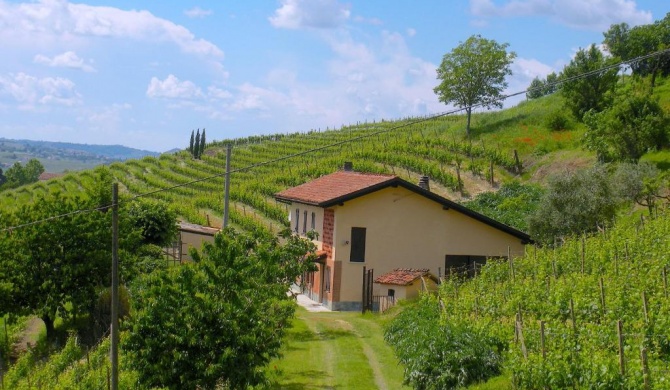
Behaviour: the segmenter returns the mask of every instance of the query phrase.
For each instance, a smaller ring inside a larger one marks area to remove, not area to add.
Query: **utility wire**
[[[417,119],[389,128],[362,135],[288,155],[231,170],[230,174],[260,167],[342,145],[393,131],[470,109],[486,106],[482,103],[472,105],[451,110]],[[505,95],[500,98],[501,101],[533,91],[558,86],[564,83],[597,75],[610,70],[619,69],[624,65],[628,65],[648,59],[670,53],[670,48],[615,63],[604,67],[567,78],[535,88],[530,88]],[[26,227],[77,214],[106,210],[114,206],[109,205],[95,208],[79,210],[9,227],[1,228],[0,232],[6,232]],[[127,200],[120,200],[119,204],[160,193],[225,176],[228,173],[224,172],[203,178],[143,193],[133,196]]]

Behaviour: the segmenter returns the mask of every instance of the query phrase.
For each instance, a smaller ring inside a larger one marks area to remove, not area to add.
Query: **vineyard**
[[[515,387],[523,389],[558,388],[627,388],[670,389],[670,303],[668,281],[670,258],[670,216],[667,212],[653,219],[628,221],[597,235],[569,240],[556,249],[529,247],[524,257],[489,264],[481,269],[477,278],[466,280],[454,277],[442,285],[440,295],[445,321],[465,321],[508,345],[504,368],[511,376]]]
[[[465,199],[481,191],[493,189],[503,182],[524,172],[524,161],[538,146],[529,144],[528,132],[533,131],[533,142],[542,143],[548,151],[574,147],[573,137],[579,130],[561,132],[560,137],[541,127],[541,117],[552,110],[550,101],[533,101],[499,113],[482,113],[475,117],[474,139],[466,140],[463,134],[463,116],[446,116],[426,119],[414,118],[390,122],[386,121],[345,126],[337,130],[312,131],[305,133],[279,134],[211,142],[200,159],[193,159],[187,151],[110,164],[109,169],[125,194],[163,200],[173,205],[182,219],[197,224],[220,226],[223,205],[225,158],[226,145],[231,144],[233,148],[231,163],[230,218],[232,226],[242,230],[263,229],[276,232],[286,225],[286,206],[276,202],[272,196],[277,192],[339,169],[345,161],[352,161],[357,171],[394,174],[415,183],[423,174],[430,177],[434,191],[453,199]],[[0,210],[8,210],[30,201],[37,195],[52,191],[74,194],[93,185],[95,174],[91,170],[68,174],[60,178],[0,193]],[[492,132],[507,127],[507,132]],[[517,133],[524,133],[527,137],[517,137]]]

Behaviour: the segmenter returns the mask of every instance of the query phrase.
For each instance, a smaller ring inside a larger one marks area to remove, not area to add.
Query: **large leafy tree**
[[[589,126],[584,138],[585,146],[589,149],[595,151],[601,160],[610,161],[630,161],[637,162],[646,151],[661,149],[669,144],[670,133],[667,129],[670,125],[670,118],[664,111],[657,99],[648,93],[635,91],[627,88],[616,94],[613,106],[601,112],[590,112],[585,115],[584,122]]]
[[[637,26],[630,28],[628,24],[624,23],[612,25],[608,31],[604,33],[604,43],[612,55],[621,60],[628,60],[662,50],[670,48],[670,12],[663,19],[651,24]],[[664,75],[670,74],[670,52],[661,55],[633,62],[630,65],[634,74],[642,76],[651,75],[651,87],[654,87],[656,78],[659,74]]]
[[[566,99],[566,104],[572,111],[581,121],[588,110],[601,111],[608,107],[612,98],[611,93],[614,89],[617,81],[617,69],[598,71],[611,63],[595,45],[591,45],[588,49],[580,49],[572,60],[563,70],[560,77],[564,82],[560,88]],[[592,73],[587,77],[580,77],[587,73]]]
[[[213,244],[205,244],[202,255],[193,252],[194,262],[152,273],[140,281],[135,293],[134,310],[126,324],[130,330],[121,347],[127,352],[129,365],[139,372],[141,382],[148,387],[163,387],[173,389],[222,388],[241,389],[261,383],[264,377],[263,368],[270,360],[278,355],[284,333],[294,312],[295,303],[286,295],[290,284],[305,271],[313,268],[313,243],[287,233],[283,237],[285,242],[281,246],[276,238],[242,235],[228,229],[217,235]]]
[[[434,90],[440,100],[446,104],[453,103],[458,107],[465,108],[467,116],[466,134],[470,136],[470,123],[472,107],[478,105],[486,108],[497,107],[502,107],[502,92],[507,86],[505,79],[511,72],[510,65],[516,56],[514,52],[507,52],[508,44],[500,44],[493,40],[486,39],[478,35],[473,35],[450,52],[445,54],[440,65],[437,70],[437,78],[442,81]]]
[[[15,162],[6,172],[4,176],[6,183],[5,188],[14,188],[23,185],[33,183],[38,181],[40,175],[45,171],[44,167],[38,159],[30,159],[24,167],[20,162]],[[2,179],[0,179],[0,185],[4,184],[3,183]]]
[[[543,196],[537,209],[529,219],[529,226],[530,234],[538,241],[550,244],[556,239],[588,232],[596,231],[598,227],[609,225],[614,219],[620,199],[609,177],[607,170],[602,166],[597,166],[590,169],[579,170],[573,173],[565,173],[554,176],[549,179],[547,191]]]

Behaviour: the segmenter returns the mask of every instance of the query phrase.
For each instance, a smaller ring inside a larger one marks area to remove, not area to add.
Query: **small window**
[[[316,217],[315,212],[312,212],[311,215],[311,229],[314,230],[315,230],[316,226]]]
[[[395,290],[393,289],[388,289],[388,297],[394,297],[395,295]]]
[[[366,235],[366,228],[356,227],[352,227],[351,232],[351,241],[350,262],[365,262]]]
[[[331,275],[330,267],[328,266],[326,266],[324,274],[324,288],[325,292],[330,292],[331,290],[331,285],[330,281]]]
[[[306,233],[307,229],[307,218],[308,212],[306,209],[304,212],[303,229],[303,234]]]
[[[299,209],[296,209],[295,216],[296,216],[295,227],[295,232],[297,233],[299,230],[299,225],[300,213]]]

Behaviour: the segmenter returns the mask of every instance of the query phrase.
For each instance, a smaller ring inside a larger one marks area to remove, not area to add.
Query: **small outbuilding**
[[[384,291],[388,297],[392,297],[396,300],[403,299],[409,299],[418,297],[420,292],[424,292],[437,291],[439,282],[437,277],[431,273],[429,269],[425,268],[416,269],[412,268],[397,268],[376,278],[375,282],[378,286],[377,290],[384,295]]]

